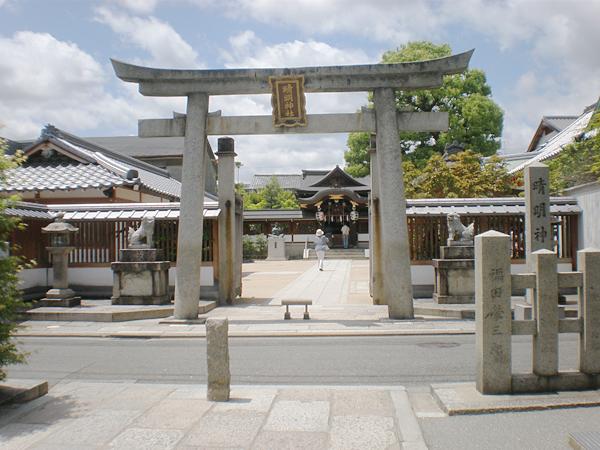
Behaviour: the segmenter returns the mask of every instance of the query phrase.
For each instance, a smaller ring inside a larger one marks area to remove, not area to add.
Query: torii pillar
[[[379,226],[375,233],[381,232],[381,236],[377,239],[381,251],[376,253],[381,271],[381,295],[389,309],[389,317],[393,319],[410,319],[414,317],[410,257],[406,213],[406,202],[404,188],[399,131],[394,90],[390,88],[379,88],[374,91],[374,105],[376,117],[377,180],[373,181],[379,186],[378,222]],[[374,287],[379,285],[374,281]]]
[[[236,264],[238,253],[237,248],[239,244],[235,234],[240,225],[236,225],[236,205],[234,173],[235,169],[234,159],[236,155],[234,151],[234,140],[229,137],[218,138],[218,193],[220,212],[218,221],[219,233],[219,282],[219,304],[232,304],[236,296],[237,278]]]
[[[198,305],[200,297],[200,279],[202,258],[203,224],[205,173],[205,160],[207,140],[206,127],[208,112],[208,95],[204,93],[193,93],[188,95],[183,159],[182,164],[182,190],[180,202],[180,213],[178,229],[176,283],[175,291],[174,319],[189,320],[198,319]]]

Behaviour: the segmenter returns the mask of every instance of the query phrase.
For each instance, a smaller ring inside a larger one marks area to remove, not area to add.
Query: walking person
[[[324,259],[325,255],[325,251],[329,249],[328,244],[329,240],[324,234],[324,233],[321,229],[317,229],[314,239],[314,246],[315,250],[318,260],[318,266],[320,271],[323,271]]]
[[[343,245],[344,249],[348,249],[349,245],[349,240],[350,230],[349,226],[345,223],[344,224],[341,228],[341,230],[343,241]]]

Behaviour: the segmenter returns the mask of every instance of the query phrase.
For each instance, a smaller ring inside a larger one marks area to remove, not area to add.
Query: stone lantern
[[[53,285],[51,289],[47,291],[46,296],[42,301],[42,306],[59,306],[66,307],[79,306],[81,298],[75,295],[74,291],[69,289],[68,280],[68,255],[75,247],[71,246],[71,235],[79,230],[78,228],[71,225],[63,220],[64,213],[60,213],[55,216],[55,221],[43,228],[42,232],[49,235],[49,246],[45,248],[50,253],[53,267]]]

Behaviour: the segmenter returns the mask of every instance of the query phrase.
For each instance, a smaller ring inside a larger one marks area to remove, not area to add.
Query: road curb
[[[347,330],[330,331],[230,331],[229,337],[309,337],[340,337],[415,336],[442,335],[475,335],[474,331],[462,330],[445,330],[388,330],[366,331]],[[16,337],[84,337],[107,338],[204,338],[206,335],[205,331],[194,332],[190,331],[184,332],[160,331],[121,331],[117,332],[103,331],[90,331],[86,332],[82,331],[51,331],[53,332],[41,331],[37,332],[21,332],[16,334]]]

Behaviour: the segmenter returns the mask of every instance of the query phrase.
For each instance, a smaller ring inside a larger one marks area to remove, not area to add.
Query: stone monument
[[[154,219],[144,217],[138,229],[129,228],[128,238],[129,242],[128,248],[120,250],[119,261],[111,264],[113,272],[113,288],[112,305],[154,305],[170,303],[168,272],[170,265],[170,261],[164,261],[160,250],[153,248]]]
[[[207,319],[206,324],[207,360],[207,399],[210,401],[228,401],[230,397],[230,377],[228,335],[228,319]]]
[[[79,306],[81,301],[81,297],[76,296],[74,291],[69,288],[68,277],[68,259],[69,254],[75,247],[71,246],[71,235],[79,229],[64,221],[64,212],[56,214],[54,221],[42,229],[42,232],[49,235],[49,246],[45,248],[50,253],[52,262],[53,272],[53,285],[51,289],[47,291],[46,297],[41,300],[41,306],[53,306],[66,307]]]
[[[277,223],[272,226],[272,233],[268,237],[268,246],[267,261],[281,261],[289,259],[286,254],[285,240],[285,236],[282,230]]]
[[[473,245],[474,224],[472,223],[468,226],[463,225],[458,214],[450,213],[447,217],[449,235],[446,246],[440,246],[440,259],[433,259],[435,274],[433,300],[439,304],[466,304],[475,302],[474,265],[474,249]]]

